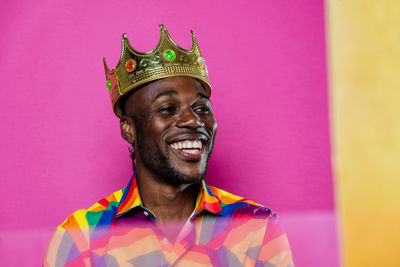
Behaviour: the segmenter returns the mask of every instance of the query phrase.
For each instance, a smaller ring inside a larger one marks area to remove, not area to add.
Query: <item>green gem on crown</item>
[[[169,61],[173,61],[176,57],[176,55],[174,51],[170,49],[166,50],[165,50],[163,54],[164,58],[168,60]]]
[[[107,80],[106,85],[107,89],[110,91],[112,87],[112,85],[110,81],[111,80]]]

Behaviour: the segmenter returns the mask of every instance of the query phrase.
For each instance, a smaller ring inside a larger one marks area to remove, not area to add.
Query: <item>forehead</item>
[[[168,96],[179,97],[180,101],[186,102],[199,96],[207,99],[206,91],[200,82],[194,78],[181,76],[175,76],[166,78],[165,78],[151,82],[139,88],[129,95],[122,104],[124,113],[133,115],[144,112],[154,103],[157,103],[156,99],[166,99],[162,97],[156,97],[160,95],[163,96]]]
[[[173,95],[186,96],[195,96],[198,94],[205,94],[205,90],[199,81],[193,78],[189,77],[169,77],[153,82],[147,86],[146,90],[147,91],[143,90],[143,94],[148,100],[153,101],[161,96]],[[164,94],[168,92],[170,94]]]
[[[136,107],[137,108],[142,108],[147,107],[152,104],[155,100],[162,99],[163,96],[175,96],[180,97],[183,101],[199,96],[207,97],[206,93],[204,88],[199,81],[193,78],[189,77],[178,76],[176,77],[170,77],[154,81],[150,83],[145,85],[129,96],[126,102],[125,108],[128,109]]]

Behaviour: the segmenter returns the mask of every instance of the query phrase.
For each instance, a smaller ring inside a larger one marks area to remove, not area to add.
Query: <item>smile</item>
[[[198,140],[181,140],[183,141],[179,141],[171,143],[170,146],[171,147],[177,152],[181,155],[185,157],[193,160],[198,159],[200,159],[204,150],[204,145],[203,147],[202,141]]]

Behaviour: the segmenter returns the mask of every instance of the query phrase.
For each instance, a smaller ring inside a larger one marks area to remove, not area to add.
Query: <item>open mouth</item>
[[[204,151],[204,147],[205,147],[201,140],[183,140],[179,141],[173,142],[169,144],[177,153],[185,157],[185,158],[194,159],[200,159]]]

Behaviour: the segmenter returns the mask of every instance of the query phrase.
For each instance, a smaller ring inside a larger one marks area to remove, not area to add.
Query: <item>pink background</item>
[[[10,1],[0,11],[0,68],[2,97],[0,101],[1,136],[0,143],[1,211],[0,250],[3,266],[39,266],[52,231],[73,211],[91,206],[94,202],[125,186],[131,176],[131,166],[126,143],[120,136],[118,119],[113,115],[106,87],[102,59],[104,55],[110,67],[117,65],[121,49],[121,35],[124,31],[135,48],[146,52],[155,47],[159,36],[158,24],[163,23],[177,43],[186,48],[191,48],[190,29],[194,30],[207,63],[213,88],[212,96],[213,108],[219,126],[214,153],[211,159],[207,179],[208,183],[263,204],[279,213],[292,246],[296,266],[338,266],[338,256],[336,222],[331,171],[324,14],[323,1],[262,1],[76,1]]]

